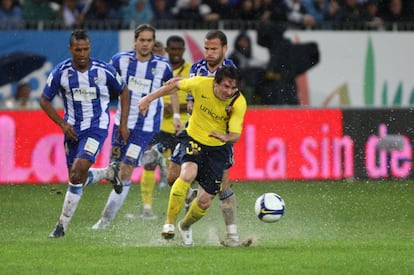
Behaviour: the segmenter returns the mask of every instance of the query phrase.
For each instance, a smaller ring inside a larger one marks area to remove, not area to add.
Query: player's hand
[[[226,143],[227,141],[227,135],[218,133],[217,132],[213,132],[208,136],[211,137],[215,138],[221,141]]]
[[[72,125],[71,125],[65,121],[60,126],[65,136],[69,139],[74,140],[72,141],[76,141],[78,140],[77,135]]]
[[[181,122],[180,118],[174,118],[173,121],[174,128],[176,133],[178,134],[179,133],[183,130],[184,127],[182,121]]]
[[[141,98],[138,102],[139,112],[144,116],[145,116],[149,108],[150,102],[151,101],[149,101],[147,96],[145,96]]]
[[[121,136],[122,136],[122,142],[124,145],[127,144],[127,141],[129,137],[130,133],[128,127],[126,125],[122,126],[120,124],[120,127],[118,127],[118,131],[117,133],[118,137]]]

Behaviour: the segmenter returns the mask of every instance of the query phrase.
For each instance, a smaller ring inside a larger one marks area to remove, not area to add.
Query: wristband
[[[174,119],[180,119],[180,114],[178,113],[174,113],[173,116]]]

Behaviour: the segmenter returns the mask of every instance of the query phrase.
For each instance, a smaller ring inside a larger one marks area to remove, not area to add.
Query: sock
[[[153,170],[146,170],[144,169],[143,171],[141,180],[140,185],[142,200],[143,204],[147,206],[152,206],[153,196],[153,191],[155,183],[155,171]]]
[[[220,208],[221,208],[225,224],[226,225],[227,235],[231,237],[238,237],[237,227],[236,216],[236,199],[234,194],[222,200],[220,200]]]
[[[88,176],[87,180],[84,185],[87,186],[98,182],[105,178],[107,168],[90,168],[88,171]]]
[[[106,204],[102,212],[101,219],[105,222],[111,222],[115,217],[120,208],[124,202],[127,195],[129,191],[131,182],[129,181],[124,181],[123,184],[123,189],[121,193],[122,194],[118,194],[113,190],[112,190],[109,196]]]
[[[186,230],[193,224],[199,220],[206,215],[207,211],[207,209],[201,209],[198,205],[198,201],[196,197],[191,205],[182,222],[181,225],[184,230]]]
[[[59,223],[63,225],[65,232],[71,219],[78,206],[80,200],[82,195],[83,185],[81,184],[75,185],[70,182],[69,183],[68,188],[65,197],[63,205],[61,214],[59,219]]]
[[[190,183],[184,181],[180,178],[177,178],[177,179],[174,183],[170,191],[167,213],[166,224],[175,224],[178,216],[181,211],[184,204],[186,195],[189,187],[190,187]]]

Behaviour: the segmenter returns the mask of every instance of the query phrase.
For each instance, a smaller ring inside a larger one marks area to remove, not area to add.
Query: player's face
[[[221,43],[220,39],[216,38],[209,40],[206,39],[204,42],[204,52],[205,58],[207,62],[210,67],[215,67],[218,65],[223,63],[227,49],[227,45],[222,46]]]
[[[150,31],[142,31],[139,35],[135,40],[135,47],[137,55],[137,58],[149,58],[151,55],[155,42],[154,37],[154,33]]]
[[[185,49],[183,44],[179,42],[170,42],[166,49],[170,62],[172,65],[177,64],[181,64],[183,60],[183,56]]]
[[[89,66],[90,60],[90,55],[91,51],[90,44],[89,40],[85,39],[81,39],[79,40],[73,40],[72,43],[69,48],[70,54],[71,52],[73,62],[76,69],[82,71],[86,70]]]
[[[231,98],[238,89],[237,84],[238,84],[236,79],[232,79],[227,77],[224,77],[222,81],[220,83],[214,82],[214,86],[213,87],[215,96],[220,99],[223,100],[227,100]]]

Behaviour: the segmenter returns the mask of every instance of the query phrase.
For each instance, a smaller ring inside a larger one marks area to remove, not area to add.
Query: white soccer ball
[[[280,220],[284,214],[286,206],[284,201],[281,196],[275,193],[266,193],[258,197],[255,203],[255,212],[258,218],[263,221],[269,223],[275,222]]]

